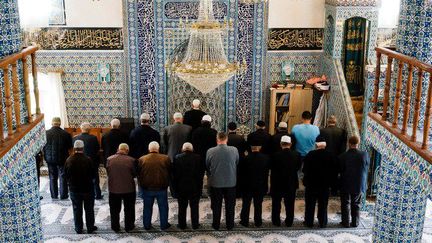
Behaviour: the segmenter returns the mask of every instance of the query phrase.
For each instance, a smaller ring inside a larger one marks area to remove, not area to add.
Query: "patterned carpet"
[[[170,229],[163,232],[159,230],[158,215],[157,207],[155,205],[152,222],[155,229],[151,231],[144,231],[142,221],[142,200],[137,198],[136,211],[136,229],[130,233],[123,231],[117,234],[110,229],[110,221],[106,179],[101,179],[101,185],[105,196],[103,200],[95,201],[95,215],[96,225],[100,229],[94,234],[76,234],[73,228],[73,214],[70,200],[51,200],[49,193],[49,184],[47,176],[42,176],[41,181],[41,194],[44,198],[41,202],[44,237],[45,242],[147,242],[176,243],[194,242],[201,243],[246,243],[250,242],[257,243],[307,242],[312,243],[324,242],[333,243],[343,243],[372,242],[371,238],[373,221],[373,205],[368,205],[366,211],[361,212],[361,222],[357,229],[349,229],[339,228],[340,216],[340,207],[339,202],[336,198],[332,198],[329,203],[329,226],[325,229],[314,228],[310,229],[303,227],[304,201],[300,197],[296,202],[295,219],[294,226],[290,228],[271,226],[271,198],[265,198],[263,205],[263,226],[259,228],[246,228],[238,224],[241,207],[241,199],[236,202],[236,226],[233,231],[214,231],[211,227],[211,221],[212,217],[209,198],[203,198],[200,202],[200,222],[202,226],[198,231],[190,229],[190,220],[188,216],[189,229],[182,231],[177,228],[177,204],[175,199],[169,199],[169,222],[173,225]],[[432,242],[432,217],[425,223],[425,232],[423,242]],[[253,217],[251,209],[251,223]],[[123,221],[120,222],[123,228]]]

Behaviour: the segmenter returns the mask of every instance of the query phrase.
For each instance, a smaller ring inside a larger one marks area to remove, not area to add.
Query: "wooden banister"
[[[376,47],[375,50],[381,54],[387,55],[387,56],[404,62],[405,63],[409,63],[421,69],[425,72],[427,72],[432,73],[432,65],[422,62],[419,60],[413,57],[408,56],[386,48],[380,47]]]
[[[17,66],[16,62],[11,64],[12,68],[12,82],[13,94],[15,117],[16,130],[18,131],[20,130],[21,122],[21,118],[20,99],[20,95],[19,84],[18,75]]]
[[[33,54],[38,50],[38,47],[36,46],[31,46],[25,48],[19,52],[5,57],[0,60],[0,68],[5,68],[21,59],[26,56]]]
[[[4,69],[3,67],[4,83],[5,100],[6,110],[6,121],[8,132],[8,136],[12,136],[13,132],[12,123],[13,118],[12,117],[12,104],[10,87],[9,70],[8,66],[7,68],[6,66]]]

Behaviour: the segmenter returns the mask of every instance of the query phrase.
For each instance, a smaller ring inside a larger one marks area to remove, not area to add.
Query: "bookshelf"
[[[293,86],[295,87],[281,89],[271,88],[270,91],[271,95],[270,100],[270,108],[269,131],[270,135],[275,133],[275,129],[281,121],[287,122],[288,126],[288,131],[291,131],[291,128],[296,124],[301,123],[301,115],[303,111],[307,110],[311,111],[312,107],[312,99],[313,93],[312,89],[308,88],[303,89],[302,86]]]

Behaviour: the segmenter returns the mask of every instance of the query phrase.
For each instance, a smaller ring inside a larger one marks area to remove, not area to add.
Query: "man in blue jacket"
[[[339,158],[340,163],[341,183],[341,202],[342,220],[341,224],[345,227],[357,227],[359,223],[360,205],[364,193],[366,189],[367,175],[370,161],[369,156],[367,153],[358,149],[359,139],[356,135],[349,138],[349,150],[341,155]],[[349,212],[351,208],[351,226],[349,223]]]

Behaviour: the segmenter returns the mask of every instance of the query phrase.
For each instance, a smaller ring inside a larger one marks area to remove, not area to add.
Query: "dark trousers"
[[[152,217],[154,200],[156,199],[158,204],[159,212],[160,223],[160,227],[163,231],[169,227],[168,218],[169,209],[168,204],[168,195],[167,190],[154,191],[146,190],[140,188],[140,194],[143,199],[144,204],[143,215],[143,220],[144,228],[147,230],[151,229],[151,221]]]
[[[94,226],[95,217],[94,212],[94,196],[92,192],[88,193],[78,193],[70,192],[70,197],[72,202],[74,219],[75,231],[79,232],[82,231],[83,227],[83,205],[84,207],[86,223],[87,230],[91,230]]]
[[[362,198],[362,194],[360,193],[356,193],[352,194],[348,193],[342,193],[341,191],[341,203],[342,221],[342,225],[346,226],[347,228],[349,225],[349,212],[351,209],[351,226],[353,227],[357,227],[359,223],[360,211],[360,205]]]
[[[49,175],[50,181],[50,188],[51,198],[55,199],[58,198],[58,180],[60,180],[60,199],[64,199],[68,198],[68,193],[67,182],[65,178],[64,170],[64,166],[62,165],[48,164]]]
[[[109,193],[109,202],[110,210],[111,224],[111,228],[115,231],[120,231],[120,214],[122,202],[123,201],[124,210],[124,214],[125,230],[127,231],[132,230],[135,226],[134,227],[135,217],[135,211],[136,191],[131,193],[124,193],[120,194],[116,193]]]
[[[96,199],[100,199],[102,198],[100,186],[99,183],[100,185],[99,172],[98,168],[95,172],[95,179],[93,179],[94,189],[94,194]]]
[[[217,230],[219,230],[220,226],[221,213],[222,207],[222,201],[225,200],[225,206],[226,226],[229,231],[234,227],[234,223],[236,196],[236,187],[224,188],[217,188],[211,187],[210,190],[211,203],[211,207],[213,214],[213,220],[212,227]]]
[[[281,203],[282,199],[284,200],[284,204],[286,213],[285,224],[286,226],[291,227],[293,223],[294,219],[295,202],[296,196],[296,191],[294,188],[294,190],[287,192],[280,193],[276,192],[272,194],[272,223],[277,226],[281,225],[280,215],[281,211]]]
[[[179,228],[183,228],[182,229],[186,228],[186,218],[187,208],[188,204],[189,204],[191,211],[191,218],[192,228],[196,229],[199,225],[199,204],[200,196],[198,195],[199,196],[187,197],[178,196],[178,203],[179,207],[178,212],[178,222]]]
[[[240,216],[241,220],[241,224],[248,227],[249,221],[250,208],[252,199],[253,199],[254,207],[254,222],[255,226],[260,227],[262,224],[262,204],[264,195],[261,193],[243,192],[242,201],[242,207]]]
[[[320,227],[326,227],[328,218],[327,217],[327,210],[329,195],[329,189],[308,189],[306,186],[305,193],[305,223],[307,227],[312,227],[314,220],[315,206],[318,201],[318,220]]]

